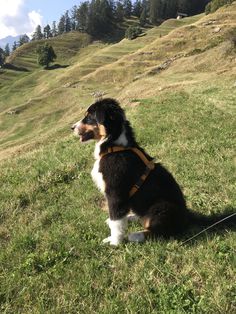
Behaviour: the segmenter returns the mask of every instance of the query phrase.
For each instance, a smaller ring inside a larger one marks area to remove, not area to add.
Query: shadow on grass
[[[58,64],[54,64],[44,69],[49,70],[61,69],[69,67],[69,65],[62,65]]]
[[[177,237],[178,240],[181,241],[181,245],[192,245],[197,243],[206,241],[206,239],[213,238],[218,235],[223,235],[231,231],[236,232],[236,208],[230,207],[226,207],[221,213],[217,214],[213,214],[205,217],[208,222],[203,225],[199,224],[196,224],[188,229],[188,231],[186,234],[185,232]]]
[[[3,68],[6,69],[16,71],[24,72],[28,72],[30,71],[26,68],[22,67],[18,67],[12,64],[8,63],[6,63]]]
[[[182,232],[175,235],[170,236],[154,235],[153,234],[147,239],[150,241],[157,241],[161,239],[163,241],[177,240],[179,246],[189,246],[194,245],[200,243],[206,243],[209,239],[213,239],[218,236],[223,236],[231,231],[236,233],[236,208],[230,207],[226,207],[222,212],[218,214],[206,215],[200,215],[199,223],[195,223],[186,227]],[[200,224],[200,220],[205,223]]]

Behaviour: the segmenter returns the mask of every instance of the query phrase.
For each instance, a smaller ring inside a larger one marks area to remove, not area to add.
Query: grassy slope
[[[147,31],[147,35],[131,42],[125,40],[115,45],[94,44],[83,49],[75,56],[71,67],[49,72],[32,72],[27,79],[27,85],[34,77],[37,82],[25,97],[36,97],[21,114],[9,116],[1,113],[1,131],[7,138],[2,137],[2,159],[12,151],[20,150],[21,155],[4,161],[0,170],[0,177],[3,182],[1,192],[0,237],[2,249],[0,253],[1,281],[0,294],[1,312],[9,313],[235,313],[235,237],[234,232],[205,234],[186,246],[180,246],[182,239],[166,241],[149,242],[142,245],[125,244],[116,249],[100,245],[100,241],[109,233],[104,221],[107,215],[100,210],[102,197],[95,188],[89,175],[93,162],[92,158],[93,144],[81,147],[77,140],[68,135],[67,125],[78,118],[78,114],[92,98],[90,93],[99,89],[119,98],[126,106],[128,116],[136,131],[139,142],[154,156],[163,162],[174,174],[183,187],[190,207],[203,213],[220,212],[235,205],[233,166],[234,147],[233,134],[233,105],[236,101],[234,67],[235,54],[223,35],[234,21],[236,9],[234,5],[204,19],[215,19],[222,29],[220,34],[214,34],[212,26],[202,27],[203,19],[193,26],[179,29],[164,37],[153,40],[162,31],[158,28]],[[167,69],[158,74],[149,74],[152,69],[178,54],[182,54]],[[5,105],[5,111],[15,103],[21,105],[19,98],[24,82],[9,101],[11,106]],[[59,88],[67,82],[78,84],[77,88]],[[176,21],[168,21],[162,27],[175,27]],[[24,141],[32,150],[25,153]],[[137,230],[140,226],[133,224],[129,230]],[[212,45],[210,40],[222,36]],[[91,72],[85,72],[89,64]],[[52,93],[44,96],[52,87]],[[119,62],[126,66],[124,71]],[[196,230],[184,236],[189,237]],[[70,99],[69,104],[62,101]]]
[[[82,109],[81,102],[88,103],[94,98],[91,95],[94,91],[101,90],[107,93],[117,94],[117,91],[121,88],[119,83],[125,82],[124,78],[115,83],[108,84],[104,78],[93,80],[90,85],[87,78],[100,69],[115,65],[121,58],[131,54],[141,48],[151,43],[162,34],[166,34],[172,30],[196,19],[194,16],[186,21],[181,21],[171,20],[164,23],[161,27],[147,30],[147,35],[133,41],[124,40],[114,45],[111,45],[100,42],[95,42],[88,46],[86,45],[89,39],[85,38],[80,39],[84,34],[73,34],[71,39],[73,46],[75,40],[74,36],[78,36],[78,47],[85,46],[75,54],[71,55],[72,58],[65,61],[67,54],[67,50],[65,42],[71,34],[67,34],[61,37],[58,42],[55,40],[55,50],[58,55],[58,63],[63,64],[68,63],[72,65],[67,68],[61,68],[51,71],[46,71],[29,67],[30,73],[14,72],[14,76],[11,70],[6,73],[0,74],[0,82],[2,85],[0,99],[0,133],[1,137],[0,144],[1,149],[0,158],[6,158],[11,154],[27,148],[31,149],[39,143],[53,137],[59,131],[72,121],[73,117]],[[23,67],[32,63],[35,59],[31,59],[37,43],[34,43],[22,48],[12,60],[14,65]],[[7,112],[13,109],[21,112],[17,115],[8,115]],[[47,116],[51,116],[54,112],[54,117],[49,126]],[[110,69],[104,74],[109,77]],[[71,88],[64,88],[68,82]],[[20,129],[16,127],[16,120],[18,125],[22,125]],[[25,63],[21,62],[23,57]],[[22,56],[24,50],[26,53]],[[34,140],[37,135],[37,141]],[[80,106],[76,106],[79,102]]]

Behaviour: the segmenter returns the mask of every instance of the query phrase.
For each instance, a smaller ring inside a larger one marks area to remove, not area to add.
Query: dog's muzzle
[[[75,135],[79,137],[81,142],[85,142],[91,139],[94,139],[94,132],[92,130],[88,130],[86,127],[86,125],[82,123],[80,121],[71,126],[71,130],[73,131]]]

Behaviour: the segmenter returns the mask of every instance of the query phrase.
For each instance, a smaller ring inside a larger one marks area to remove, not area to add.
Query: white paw
[[[143,232],[135,232],[137,233],[132,233],[128,235],[128,240],[131,242],[144,242],[145,240],[145,236]]]
[[[108,237],[104,239],[103,238],[102,243],[110,243],[111,239],[111,237]]]
[[[105,222],[109,227],[110,225],[110,218],[107,218],[105,221]]]
[[[119,245],[122,241],[118,240],[120,239],[115,239],[110,236],[111,237],[104,238],[106,239],[103,239],[102,243],[104,244],[108,243],[113,246],[115,246]]]

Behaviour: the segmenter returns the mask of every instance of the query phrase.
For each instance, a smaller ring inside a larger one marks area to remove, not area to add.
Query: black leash
[[[217,225],[226,220],[236,215],[236,213],[234,213],[226,217],[211,225],[201,231],[193,236],[189,238],[180,244],[180,246],[181,246],[192,240],[201,234]]]

